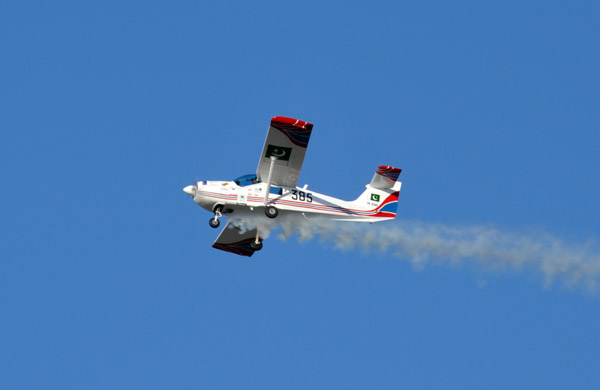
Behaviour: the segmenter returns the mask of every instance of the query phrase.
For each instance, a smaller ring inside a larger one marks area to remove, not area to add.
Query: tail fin
[[[359,208],[371,211],[373,217],[384,218],[394,218],[397,213],[398,198],[401,187],[401,182],[397,181],[398,177],[402,170],[394,167],[381,165],[383,166],[379,166],[371,182],[366,186],[366,190],[353,202]]]
[[[402,170],[394,167],[381,165],[378,168],[370,184],[369,185],[374,188],[381,189],[387,189],[392,188],[395,184]]]

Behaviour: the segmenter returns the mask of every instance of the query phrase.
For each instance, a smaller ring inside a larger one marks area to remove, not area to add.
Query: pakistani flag
[[[266,151],[265,158],[276,157],[277,160],[289,161],[292,149],[288,147],[283,147],[269,144]]]
[[[380,200],[380,195],[378,194],[371,194],[371,200],[374,201],[379,202]]]

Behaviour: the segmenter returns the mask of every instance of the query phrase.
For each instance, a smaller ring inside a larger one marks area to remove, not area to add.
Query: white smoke
[[[475,265],[486,271],[515,270],[533,271],[543,276],[545,286],[549,286],[558,280],[568,287],[581,287],[592,292],[596,289],[600,271],[600,252],[592,242],[581,244],[568,243],[548,233],[537,231],[532,231],[525,233],[513,233],[488,226],[451,226],[443,224],[401,220],[375,224],[361,223],[336,222],[319,219],[308,220],[298,216],[282,215],[273,220],[262,218],[244,218],[244,228],[257,227],[262,237],[267,238],[277,227],[281,228],[278,238],[287,239],[295,234],[300,242],[315,238],[332,245],[336,249],[344,251],[359,250],[365,254],[375,253],[390,255],[402,260],[410,261],[416,269],[421,269],[431,263],[443,265]]]

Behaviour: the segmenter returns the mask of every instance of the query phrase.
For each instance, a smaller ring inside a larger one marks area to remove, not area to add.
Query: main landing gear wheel
[[[276,218],[278,215],[278,210],[273,206],[267,206],[265,210],[265,213],[268,218]]]
[[[262,249],[263,245],[262,242],[251,241],[250,246],[254,251],[258,251]]]

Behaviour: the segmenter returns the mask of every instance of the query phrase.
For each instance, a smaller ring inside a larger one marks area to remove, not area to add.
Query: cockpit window
[[[250,174],[239,177],[233,181],[237,184],[237,185],[242,187],[254,184],[258,182],[256,174]]]

